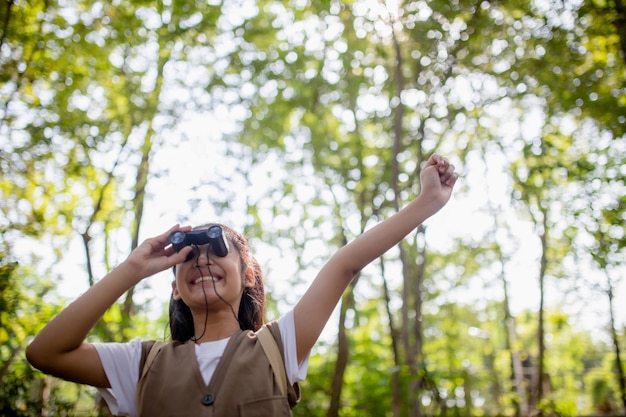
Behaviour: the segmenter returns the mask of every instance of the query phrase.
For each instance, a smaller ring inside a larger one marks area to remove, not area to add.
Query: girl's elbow
[[[46,350],[41,347],[36,341],[32,341],[26,348],[25,355],[28,362],[35,368],[47,374],[46,357],[47,357]]]
[[[31,343],[26,347],[25,354],[26,358],[29,363],[36,368],[38,368],[37,364],[39,363],[39,354],[35,346],[34,348],[32,343]]]

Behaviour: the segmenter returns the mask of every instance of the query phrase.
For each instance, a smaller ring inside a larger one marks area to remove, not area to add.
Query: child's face
[[[231,305],[234,311],[238,311],[240,301],[243,289],[247,285],[242,271],[241,258],[235,246],[231,244],[228,256],[220,257],[211,252],[209,245],[203,245],[194,248],[193,255],[186,261],[176,266],[176,278],[173,284],[174,298],[183,300],[188,307],[193,311],[197,309],[204,313],[206,309],[205,294],[210,308],[218,309],[227,308],[230,313],[230,307],[223,302],[220,297]]]

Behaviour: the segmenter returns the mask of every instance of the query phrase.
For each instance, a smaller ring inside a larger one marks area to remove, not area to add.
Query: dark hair
[[[238,320],[242,330],[259,330],[263,324],[265,317],[265,295],[262,271],[258,262],[252,255],[246,238],[232,228],[220,224],[228,241],[238,251],[241,261],[241,267],[245,277],[244,281],[253,281],[253,285],[249,287],[244,287],[238,313]],[[182,299],[175,300],[172,293],[169,305],[169,323],[172,339],[181,342],[185,342],[194,336],[194,326],[192,314],[189,308]],[[211,225],[200,226],[199,228],[204,228]]]

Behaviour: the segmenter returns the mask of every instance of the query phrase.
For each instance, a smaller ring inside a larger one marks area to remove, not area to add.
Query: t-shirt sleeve
[[[285,359],[285,366],[288,379],[291,384],[304,380],[307,374],[309,362],[310,351],[300,363],[297,362],[297,352],[295,328],[295,324],[293,310],[291,310],[278,320],[278,324],[282,339]]]
[[[112,414],[133,417],[137,415],[136,406],[136,393],[139,376],[139,365],[141,357],[142,341],[138,338],[126,343],[95,343],[94,345],[97,351],[110,384],[112,388],[99,388],[99,391],[105,400]]]

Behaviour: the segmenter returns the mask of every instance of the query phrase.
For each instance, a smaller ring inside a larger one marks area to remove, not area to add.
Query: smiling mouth
[[[222,278],[218,276],[210,276],[206,277],[204,276],[198,278],[192,282],[195,285],[200,284],[206,281],[213,282],[217,282],[221,280]]]

